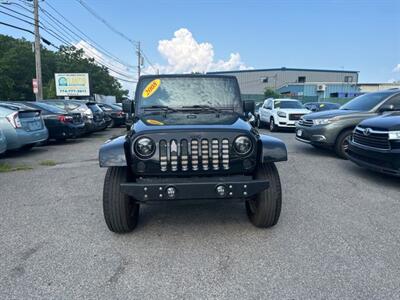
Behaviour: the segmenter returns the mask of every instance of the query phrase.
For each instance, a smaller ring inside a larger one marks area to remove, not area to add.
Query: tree
[[[56,98],[55,90],[54,73],[89,73],[91,94],[115,95],[117,99],[122,99],[128,94],[128,90],[123,90],[121,84],[113,77],[109,74],[108,69],[97,65],[94,60],[85,58],[83,50],[72,47],[67,47],[61,46],[59,51],[54,52],[42,47],[42,71],[44,94],[44,98]],[[17,39],[4,35],[0,35],[0,100],[33,100],[35,97],[32,90],[32,80],[35,76],[35,65],[34,56],[31,43],[23,39]]]
[[[264,92],[264,97],[267,98],[279,98],[282,96],[274,90],[270,88],[266,88]]]

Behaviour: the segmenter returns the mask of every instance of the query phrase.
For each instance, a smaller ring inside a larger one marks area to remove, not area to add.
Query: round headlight
[[[142,137],[136,141],[135,146],[134,148],[137,155],[141,157],[150,157],[155,151],[155,144],[153,140],[147,137]]]
[[[236,138],[233,144],[234,148],[237,153],[241,155],[245,155],[249,153],[251,151],[252,147],[252,143],[250,139],[248,137],[244,136],[240,136]]]

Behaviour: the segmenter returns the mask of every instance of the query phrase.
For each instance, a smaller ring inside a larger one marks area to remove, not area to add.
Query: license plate
[[[29,122],[29,129],[32,131],[41,129],[41,123],[39,122]]]
[[[298,131],[297,129],[296,135],[300,137],[301,137],[303,132],[302,131],[300,128]]]

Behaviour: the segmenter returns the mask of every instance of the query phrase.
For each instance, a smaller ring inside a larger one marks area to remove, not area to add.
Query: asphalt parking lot
[[[273,133],[287,143],[290,161],[278,163],[283,189],[283,204],[280,222],[272,229],[264,230],[253,227],[247,219],[243,203],[230,203],[174,204],[142,207],[138,228],[132,234],[116,235],[107,230],[102,213],[102,187],[105,170],[98,167],[97,156],[99,146],[110,136],[124,133],[124,129],[113,129],[64,144],[53,144],[35,148],[28,152],[10,154],[0,160],[1,163],[27,166],[29,170],[0,173],[0,299],[49,298],[168,299],[172,298],[279,299],[302,299],[313,298],[326,299],[349,298],[378,299],[400,299],[400,183],[398,179],[372,173],[362,169],[329,153],[294,141],[294,133]]]

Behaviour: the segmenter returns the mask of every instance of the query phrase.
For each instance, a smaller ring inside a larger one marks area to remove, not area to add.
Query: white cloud
[[[393,72],[400,72],[400,64],[398,64],[394,67]]]
[[[241,60],[240,53],[231,53],[228,60],[222,60],[214,61],[214,53],[213,44],[206,42],[200,43],[196,41],[191,32],[187,28],[182,28],[174,32],[174,37],[169,40],[160,40],[158,46],[159,53],[168,61],[166,65],[157,64],[153,67],[159,69],[160,73],[186,73],[197,72],[220,71],[237,70],[250,69]],[[145,70],[149,73],[154,73],[154,68],[149,67]]]

